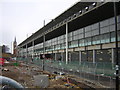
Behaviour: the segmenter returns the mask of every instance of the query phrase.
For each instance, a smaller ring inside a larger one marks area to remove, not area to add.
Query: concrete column
[[[114,55],[115,57],[114,49],[112,47],[112,64],[114,64],[115,59]]]
[[[69,62],[71,62],[71,52],[69,52]]]
[[[61,51],[61,58],[62,56],[61,61],[63,61],[63,53]]]
[[[79,52],[79,64],[81,64],[82,58],[82,54],[80,50]]]
[[[28,48],[26,43],[26,59],[28,56]]]
[[[66,64],[68,64],[68,23],[66,23]]]
[[[55,52],[55,60],[57,60],[57,56]]]
[[[22,50],[22,54],[25,58],[25,48],[23,46]]]
[[[21,56],[23,57],[24,56],[23,51],[23,45],[21,48]]]
[[[45,35],[44,33],[43,40],[43,47],[44,51],[43,51],[45,55]]]
[[[96,59],[96,52],[97,51],[93,50],[93,63],[95,63]]]
[[[44,58],[42,62],[42,67],[44,71],[44,67],[45,55],[45,34],[44,32],[43,39],[43,50],[44,48],[43,53],[43,58]]]
[[[33,46],[32,51],[32,58],[34,58],[34,41],[32,41],[32,48]]]

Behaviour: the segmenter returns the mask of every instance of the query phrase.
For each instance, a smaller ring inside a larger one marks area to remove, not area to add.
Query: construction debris
[[[27,65],[23,62],[10,61],[10,62],[4,65],[4,68],[1,68],[2,72],[0,75],[2,75],[10,78],[15,80],[21,84],[26,88],[79,88],[79,90],[84,90],[76,84],[72,83],[73,82],[69,79],[73,77],[73,76],[68,75],[62,72],[59,72],[55,71],[52,73],[51,73],[47,71],[42,71],[39,67],[32,64],[31,65]]]
[[[50,86],[49,81],[49,76],[47,75],[37,75],[35,76],[34,77],[34,85],[38,87],[44,88],[48,88],[49,84]]]
[[[9,71],[9,69],[5,68],[3,68],[2,71]]]

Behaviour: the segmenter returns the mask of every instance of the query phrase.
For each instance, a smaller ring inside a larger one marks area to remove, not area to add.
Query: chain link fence
[[[44,67],[44,70],[48,71],[53,73],[54,71],[59,72],[61,72],[77,76],[81,78],[83,78],[91,81],[91,82],[99,84],[105,87],[111,88],[115,88],[115,65],[109,62],[98,62],[94,63],[90,62],[83,62],[79,63],[78,61],[72,61],[67,64],[65,64],[67,63],[63,61],[49,60],[45,60],[37,58],[34,58],[33,60],[30,58],[19,58],[16,60],[20,60],[23,61],[27,64],[35,64],[42,68]]]

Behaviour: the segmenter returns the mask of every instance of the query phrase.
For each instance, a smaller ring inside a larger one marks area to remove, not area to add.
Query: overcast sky
[[[80,0],[0,0],[0,45],[2,45],[4,44],[9,46],[10,49],[13,41],[14,41],[15,35],[18,44],[25,40],[30,35],[38,30],[43,27],[43,22],[45,19],[46,23],[46,24],[59,15],[70,7],[78,1]],[[11,50],[10,51],[11,53]]]

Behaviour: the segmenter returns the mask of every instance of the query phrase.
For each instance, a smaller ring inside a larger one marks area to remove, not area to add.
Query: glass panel
[[[78,30],[74,31],[73,30],[73,35],[77,35],[78,34]]]
[[[81,28],[80,30],[79,28],[79,33],[83,33],[83,28]]]
[[[102,35],[101,38],[101,43],[105,43],[104,35]]]
[[[110,57],[112,56],[111,53],[112,52],[111,49],[107,49],[105,50],[96,50],[96,58],[97,62],[111,62],[112,58]]]
[[[86,38],[85,41],[85,46],[93,44],[91,42],[91,38]]]
[[[51,49],[54,50],[54,46],[51,46]]]
[[[85,40],[85,46],[89,45],[88,44],[87,41],[87,37]]]
[[[100,40],[100,36],[96,36],[96,44],[100,44],[101,43]]]
[[[120,31],[118,31],[118,41],[120,41]]]
[[[74,40],[76,40],[76,36],[74,34],[73,39]]]
[[[60,36],[59,35],[58,40],[60,40]]]
[[[108,26],[109,24],[109,20],[108,19],[101,22],[100,23],[100,27]]]
[[[113,17],[109,19],[109,25],[115,24],[115,18]]]
[[[72,41],[72,37],[70,37],[69,36],[68,41]]]
[[[80,39],[82,40],[79,40],[79,46],[84,46],[84,39]]]
[[[92,36],[91,30],[90,32],[86,32],[85,35],[85,37],[89,37]]]
[[[117,26],[117,30],[120,30],[120,23],[118,23]]]
[[[72,52],[71,55],[71,60],[74,61],[79,61],[79,52]]]
[[[92,36],[98,35],[99,33],[99,29],[94,29],[96,30],[92,30],[91,35],[92,33]]]
[[[83,61],[87,61],[87,52],[86,51],[82,51],[81,53],[82,55],[81,60]]]
[[[72,32],[71,31],[68,35],[70,38],[72,36]]]
[[[78,40],[76,41],[72,41],[70,47],[78,47]]]
[[[120,23],[120,15],[118,16],[117,17],[117,22]]]
[[[113,31],[115,31],[115,25],[110,25],[110,32]]]
[[[79,39],[83,38],[83,34],[79,34]]]
[[[108,43],[110,42],[110,34],[107,34],[105,35],[106,43]]]
[[[54,43],[56,46],[57,42],[57,41],[55,41]]]
[[[73,37],[73,40],[77,40],[79,37],[79,35],[77,35]]]
[[[85,32],[87,32],[91,31],[91,26],[87,26],[86,28],[85,26]]]
[[[91,42],[91,38],[88,38],[87,40],[87,44],[89,45],[93,44]]]
[[[60,40],[58,40],[58,44],[60,44]]]
[[[70,49],[71,45],[71,42],[68,42],[68,46]]]
[[[101,34],[109,32],[109,26],[101,28],[100,27],[100,32]]]
[[[61,46],[61,49],[65,49],[66,47],[64,42]]]
[[[87,61],[92,62],[93,60],[93,51],[87,51]]]
[[[112,32],[111,35],[111,42],[115,42],[115,32]]]
[[[63,39],[62,38],[61,43],[64,43],[66,41]]]
[[[105,34],[101,35],[101,43],[106,43],[110,42],[110,34]]]
[[[99,28],[99,24],[97,23],[96,23],[92,25],[92,30],[95,29]]]

